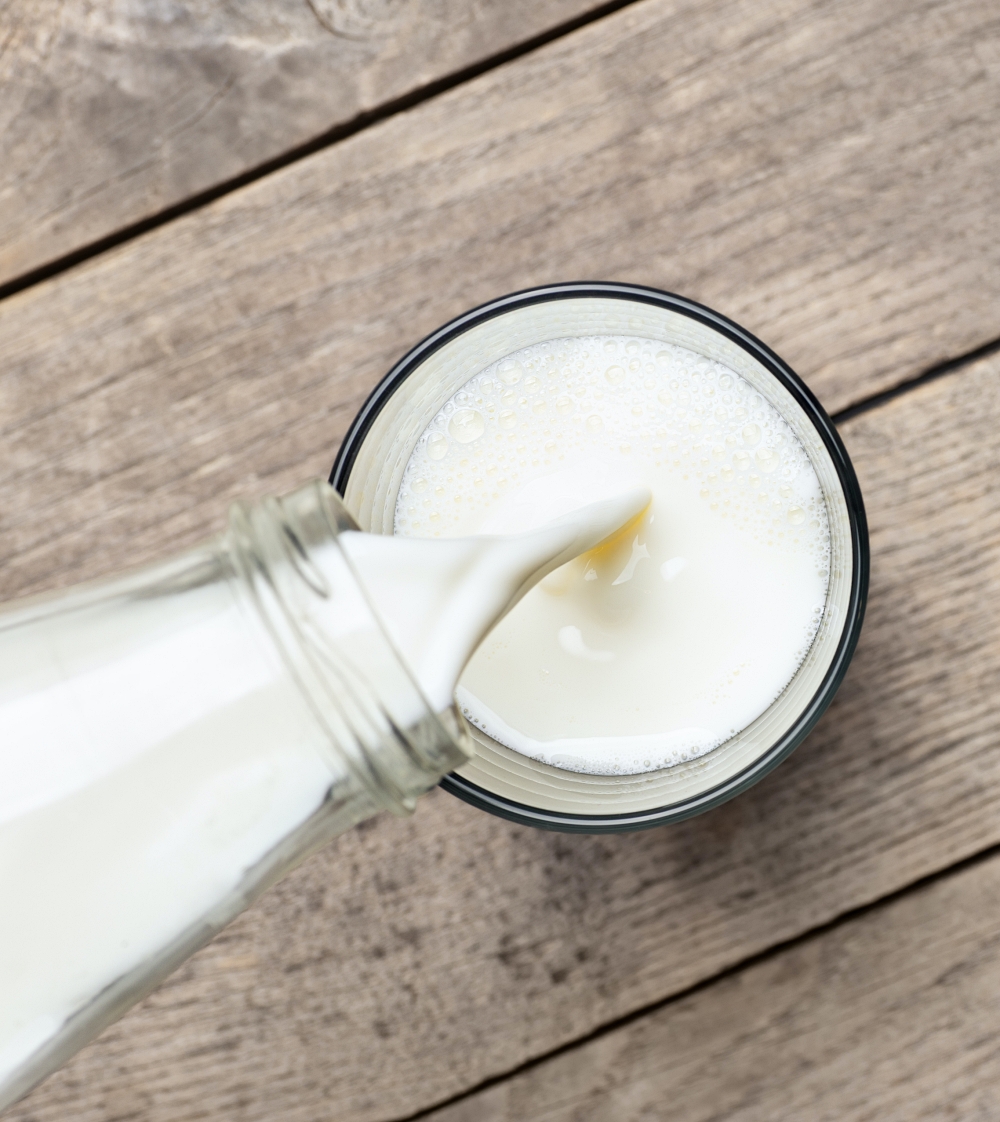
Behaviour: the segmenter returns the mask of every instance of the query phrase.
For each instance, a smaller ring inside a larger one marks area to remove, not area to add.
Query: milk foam
[[[606,546],[557,570],[525,597],[482,644],[463,675],[456,695],[469,721],[509,748],[564,769],[599,774],[632,774],[667,767],[706,754],[752,722],[780,695],[807,653],[823,615],[829,577],[830,531],[820,484],[806,453],[781,415],[733,370],[683,348],[625,336],[598,336],[539,343],[496,362],[455,392],[421,436],[404,474],[395,511],[395,534],[427,538],[516,531],[571,501],[579,503],[615,488],[646,484],[654,498],[644,518]]]

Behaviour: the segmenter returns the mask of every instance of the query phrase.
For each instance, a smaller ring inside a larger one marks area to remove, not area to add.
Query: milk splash
[[[530,757],[567,769],[598,774],[633,774],[671,766],[704,755],[750,724],[781,694],[808,652],[824,612],[829,575],[830,530],[820,484],[808,456],[785,420],[757,390],[730,368],[681,347],[628,336],[592,336],[539,343],[496,362],[459,389],[434,417],[412,454],[398,493],[394,532],[404,536],[449,536],[513,530],[540,504],[579,501],[608,487],[646,485],[653,493],[651,506],[629,534],[553,573],[499,624],[478,651],[461,679],[457,696],[468,719],[499,742]]]

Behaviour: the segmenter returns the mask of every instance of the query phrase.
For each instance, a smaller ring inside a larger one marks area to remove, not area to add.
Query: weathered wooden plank
[[[995,685],[1000,666],[1000,509],[995,502],[997,429],[1000,422],[1000,357],[923,386],[847,423],[846,435],[868,503],[874,553],[871,603],[857,658],[836,701],[809,741],[767,781],[715,812],[679,825],[632,836],[591,838],[545,834],[491,819],[441,793],[430,796],[411,821],[379,820],[343,838],[293,874],[147,1001],[9,1115],[18,1122],[103,1122],[134,1115],[146,1122],[184,1122],[198,1118],[305,1122],[331,1114],[349,1122],[403,1117],[680,990],[736,962],[1000,841],[1000,702]]]
[[[1000,251],[993,220],[1000,206],[1000,135],[994,125],[1000,66],[990,60],[1000,16],[990,0],[955,2],[772,0],[750,6],[731,0],[645,0],[66,274],[0,304],[0,471],[19,501],[0,504],[4,564],[0,595],[120,564],[124,540],[137,560],[206,531],[227,497],[325,473],[348,420],[379,374],[421,334],[484,298],[538,281],[596,275],[647,281],[700,298],[752,327],[804,373],[832,409],[997,333]]]
[[[5,0],[0,3],[0,285],[236,177],[378,107],[529,40],[593,9],[594,0],[339,0],[170,0],[132,0],[127,4],[66,4],[58,0]]]
[[[886,1120],[994,1119],[1000,1114],[998,1007],[1000,1003],[1000,860],[994,858],[789,950],[631,1024],[428,1117],[428,1122],[565,1122],[700,1122],[771,1122],[775,1119]]]

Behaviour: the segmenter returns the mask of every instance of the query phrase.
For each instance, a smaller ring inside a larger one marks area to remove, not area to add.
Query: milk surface
[[[776,410],[742,378],[722,365],[679,347],[623,336],[594,336],[536,344],[495,363],[460,389],[443,407],[419,440],[404,474],[395,512],[395,534],[444,537],[527,529],[570,500],[579,502],[630,485],[648,485],[654,498],[643,517],[612,541],[552,573],[505,618],[480,647],[461,677],[457,697],[468,719],[501,743],[529,757],[570,770],[600,774],[632,774],[667,767],[708,753],[753,721],[779,696],[805,657],[822,619],[829,577],[829,523],[818,479],[802,446]]]

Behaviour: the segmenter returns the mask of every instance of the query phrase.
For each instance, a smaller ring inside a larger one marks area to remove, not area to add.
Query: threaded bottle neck
[[[384,631],[338,539],[340,532],[359,529],[332,487],[317,481],[282,498],[232,506],[225,544],[239,582],[265,622],[289,670],[326,735],[336,766],[347,767],[368,790],[377,805],[401,815],[412,811],[417,797],[470,758],[473,749],[455,709],[434,714]]]

